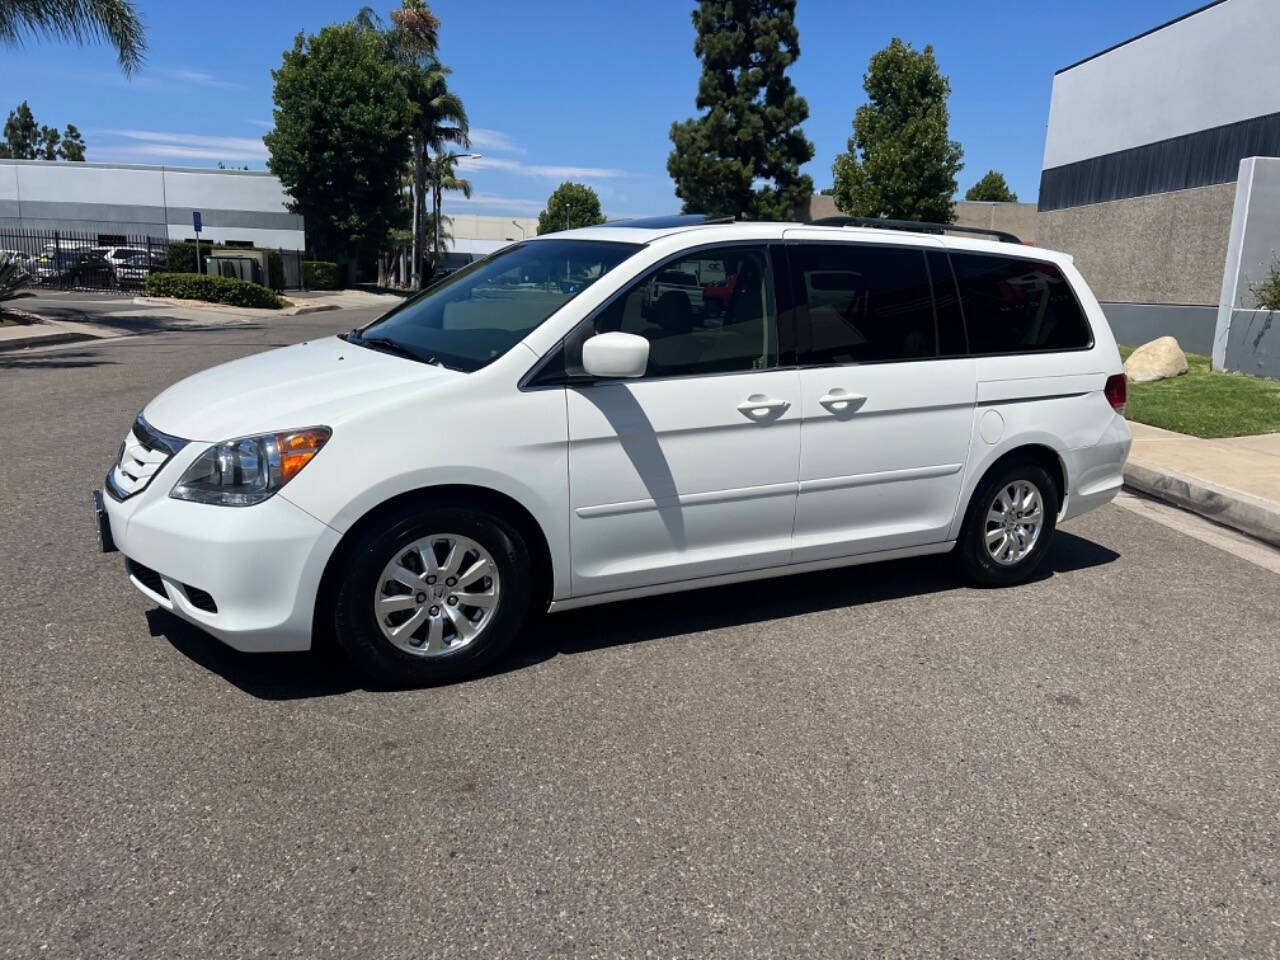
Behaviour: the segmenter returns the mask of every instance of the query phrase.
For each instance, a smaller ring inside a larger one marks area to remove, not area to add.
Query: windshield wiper
[[[424,355],[398,342],[386,337],[364,337],[354,330],[343,338],[351,342],[424,363],[438,366],[442,365],[436,357],[429,355]]]

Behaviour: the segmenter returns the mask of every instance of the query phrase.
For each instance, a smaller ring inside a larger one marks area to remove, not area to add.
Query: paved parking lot
[[[855,568],[547,617],[503,671],[467,684],[419,691],[367,691],[340,665],[313,655],[240,656],[154,608],[126,582],[119,557],[96,554],[89,502],[132,418],[153,393],[191,371],[272,345],[346,328],[369,315],[348,311],[231,327],[143,336],[31,354],[0,354],[0,727],[0,956],[718,957],[875,955],[1089,957],[1276,956],[1280,941],[1280,576],[1130,510],[1112,506],[1065,525],[1037,582],[1004,592],[967,588],[937,559]]]

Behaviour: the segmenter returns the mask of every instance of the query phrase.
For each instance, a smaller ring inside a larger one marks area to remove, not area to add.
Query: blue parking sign
[[[202,230],[202,217],[200,211],[193,211],[193,222],[194,230],[198,235]]]

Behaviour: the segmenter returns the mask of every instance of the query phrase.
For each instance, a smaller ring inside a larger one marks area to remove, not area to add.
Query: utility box
[[[205,271],[207,275],[221,276],[244,280],[266,286],[269,276],[266,251],[248,250],[235,250],[219,249],[217,253],[208,256],[205,262]]]

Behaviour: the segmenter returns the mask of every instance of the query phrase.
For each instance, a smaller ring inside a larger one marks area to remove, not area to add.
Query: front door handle
[[[784,411],[790,406],[788,401],[771,398],[763,394],[752,394],[744,401],[737,405],[737,410],[747,416],[754,419],[762,419],[773,413]]]
[[[834,388],[821,397],[818,402],[832,412],[843,412],[858,409],[868,398],[864,395],[850,393],[841,388]]]

